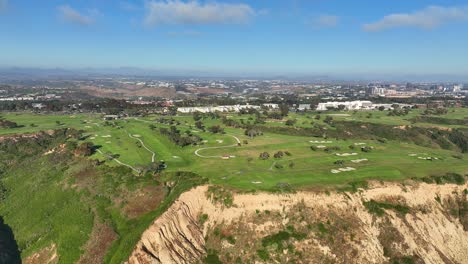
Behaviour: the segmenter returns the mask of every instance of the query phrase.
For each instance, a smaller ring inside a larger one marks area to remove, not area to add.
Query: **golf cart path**
[[[132,166],[128,164],[124,163],[119,160],[115,158],[112,158],[112,160],[113,160],[119,164],[127,167],[138,173],[140,173],[140,171]],[[96,149],[98,150],[96,151],[104,156],[108,157],[108,155],[104,154],[100,149]]]
[[[207,156],[199,154],[200,151],[211,149],[215,149],[230,148],[238,147],[238,143],[239,145],[241,142],[239,138],[233,135],[227,135],[233,137],[236,141],[237,143],[233,145],[224,146],[214,147],[209,147],[197,149],[194,153],[197,156],[203,158],[223,158],[223,156]]]
[[[152,154],[151,161],[153,164],[155,161],[155,159],[156,153],[149,149],[144,143],[141,139],[135,137],[126,131],[128,134],[128,135],[130,138],[138,140],[146,150]]]

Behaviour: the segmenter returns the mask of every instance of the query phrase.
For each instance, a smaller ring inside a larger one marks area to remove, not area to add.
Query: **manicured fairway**
[[[293,136],[268,133],[252,139],[245,136],[243,129],[225,128],[226,134],[213,134],[195,129],[192,116],[178,116],[173,118],[180,122],[178,129],[182,131],[189,130],[203,138],[205,144],[201,146],[178,147],[165,136],[160,134],[158,128],[170,126],[155,122],[156,116],[141,118],[130,118],[109,122],[103,121],[101,115],[50,115],[9,113],[1,115],[6,119],[14,121],[25,127],[10,129],[1,129],[0,134],[23,133],[69,127],[84,130],[88,140],[99,146],[102,153],[119,154],[118,160],[137,168],[151,163],[153,151],[157,160],[164,160],[168,166],[167,171],[192,171],[209,178],[212,183],[223,184],[244,189],[269,189],[280,183],[288,183],[297,187],[312,185],[338,184],[365,179],[397,180],[404,178],[443,174],[447,172],[468,173],[468,166],[466,162],[466,155],[461,155],[463,159],[453,157],[456,152],[445,150],[421,147],[413,144],[391,141],[384,143],[372,140],[352,140],[326,139],[327,143],[319,143],[325,140],[320,138]],[[374,118],[368,118],[373,122],[380,122],[394,124],[406,124],[405,118],[397,117],[385,117],[381,112],[373,111]],[[288,117],[298,119],[298,126],[308,127],[312,121],[324,123],[314,119],[314,114],[309,113],[304,115],[292,114]],[[350,116],[334,115],[333,119],[360,118],[365,112],[349,113]],[[221,124],[220,120],[206,118],[203,122],[206,127]],[[290,156],[286,155],[277,160],[272,155],[279,151],[290,152]],[[335,146],[341,149],[327,153],[320,147]],[[268,152],[271,157],[267,160],[259,159],[260,152]],[[282,126],[285,122],[269,120],[268,125]],[[249,116],[239,116],[232,114],[231,118],[239,120],[243,118],[247,121]],[[369,153],[361,151],[361,146],[373,147]],[[96,152],[93,158],[106,159],[105,155]],[[118,166],[118,162],[108,161],[111,166]],[[199,154],[213,158],[195,156],[197,149]],[[316,151],[311,150],[311,146],[319,147]],[[237,138],[243,143],[237,147]],[[426,157],[438,158],[433,160],[425,160]],[[157,127],[153,130],[149,128],[151,124]],[[140,139],[148,149],[141,146]],[[333,164],[341,160],[344,164]],[[221,159],[224,155],[230,159]],[[243,144],[245,139],[249,144]]]

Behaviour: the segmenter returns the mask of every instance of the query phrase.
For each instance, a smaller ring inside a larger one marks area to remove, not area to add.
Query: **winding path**
[[[128,134],[128,135],[130,138],[138,140],[146,150],[152,154],[151,161],[153,164],[155,161],[155,159],[156,153],[151,150],[146,146],[142,140],[136,137],[135,137],[126,131]]]
[[[232,145],[225,146],[213,147],[209,147],[197,149],[194,153],[197,156],[203,158],[223,158],[223,156],[207,156],[199,154],[200,151],[211,149],[215,149],[230,148],[238,147],[238,143],[239,145],[241,142],[239,138],[233,135],[227,135],[233,137],[237,142],[236,144]]]
[[[111,160],[113,160],[119,164],[127,167],[138,173],[142,172],[141,171],[128,164],[124,163],[117,159],[109,156],[105,154],[99,149],[97,149],[97,152],[103,155],[104,156],[111,158],[113,159]]]

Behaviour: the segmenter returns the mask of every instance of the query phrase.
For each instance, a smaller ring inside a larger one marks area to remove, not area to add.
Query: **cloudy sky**
[[[334,74],[468,74],[468,1],[436,0],[211,0],[71,0],[66,1],[56,0],[39,1],[33,0],[0,0],[0,66],[39,67],[138,67],[152,69],[162,69],[261,73]]]

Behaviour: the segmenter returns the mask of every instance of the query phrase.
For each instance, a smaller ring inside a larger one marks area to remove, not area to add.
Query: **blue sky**
[[[468,1],[434,0],[237,0],[196,1],[179,0],[70,0],[66,1],[56,0],[39,1],[33,0],[0,0],[0,66],[77,68],[82,67],[138,67],[151,69],[208,71],[246,73],[313,74],[468,74]]]

